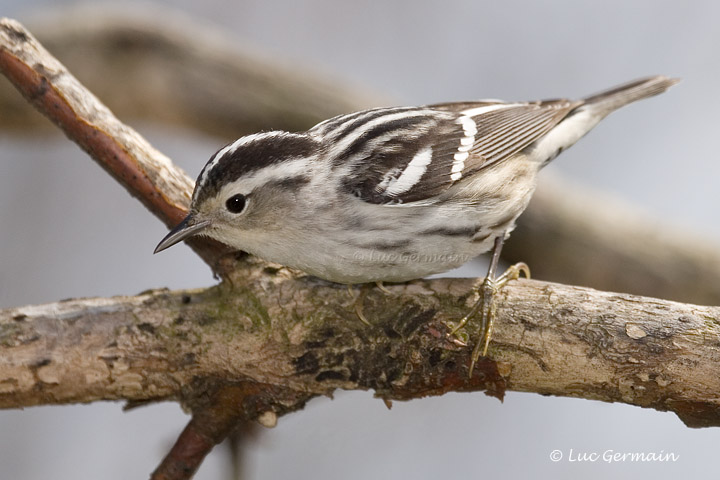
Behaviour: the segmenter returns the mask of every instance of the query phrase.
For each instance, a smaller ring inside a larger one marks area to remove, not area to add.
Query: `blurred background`
[[[152,4],[148,20],[164,24],[163,11],[179,13],[227,36],[237,48],[377,93],[400,105],[492,97],[513,100],[583,96],[640,76],[659,73],[682,77],[684,82],[667,93],[614,114],[544,171],[542,176],[562,175],[585,187],[602,190],[643,208],[663,226],[699,234],[720,246],[720,166],[716,153],[720,28],[720,2],[634,1],[452,1],[392,0],[384,2],[176,0],[140,4],[122,1],[90,3],[96,7],[143,13]],[[394,405],[391,412],[369,392],[338,392],[333,399],[315,399],[301,412],[282,417],[274,430],[262,430],[245,445],[241,459],[244,478],[478,478],[482,476],[558,478],[691,478],[716,469],[720,429],[688,430],[674,415],[629,406],[509,392],[503,404],[482,394],[454,394]],[[151,287],[187,288],[213,284],[209,269],[185,246],[153,256],[151,251],[167,230],[60,132],[49,129],[36,134],[0,131],[0,308],[53,301],[69,297],[134,294]],[[176,404],[168,403],[122,412],[120,403],[38,408],[0,412],[0,479],[106,479],[147,478],[189,419]],[[139,119],[123,118],[195,178],[210,155],[228,139]],[[76,5],[64,0],[0,0],[0,15],[16,18],[32,28],[33,20]],[[641,463],[569,462],[570,448],[575,452],[666,452],[679,456],[676,462]],[[219,446],[196,474],[198,479],[231,479],[230,449]],[[483,258],[459,273],[465,276],[483,276]],[[549,459],[556,448],[566,456],[557,463]]]

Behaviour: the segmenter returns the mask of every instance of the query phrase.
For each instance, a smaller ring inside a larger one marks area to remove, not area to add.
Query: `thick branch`
[[[702,307],[527,280],[510,283],[499,295],[498,319],[488,360],[482,361],[473,377],[468,379],[469,358],[479,325],[470,324],[470,347],[461,346],[447,337],[445,322],[458,319],[474,299],[471,280],[444,279],[391,286],[392,296],[373,289],[365,299],[364,310],[374,327],[366,327],[356,316],[344,288],[294,278],[283,268],[236,280],[234,288],[222,286],[202,291],[154,292],[132,298],[88,299],[0,311],[0,407],[13,408],[33,405],[125,399],[135,403],[178,398],[193,409],[215,389],[232,385],[254,389],[240,409],[247,418],[281,414],[301,407],[310,396],[330,394],[334,389],[372,389],[382,398],[404,400],[453,391],[485,390],[501,399],[505,389],[619,402],[675,412],[690,426],[720,425],[720,376],[716,375],[720,357],[716,344],[720,328],[720,308]]]

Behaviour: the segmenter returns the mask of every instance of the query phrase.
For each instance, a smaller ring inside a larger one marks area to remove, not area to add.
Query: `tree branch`
[[[19,23],[11,19],[2,18],[0,22],[0,70],[24,96],[27,100],[65,132],[67,136],[81,147],[133,196],[137,198],[153,213],[169,227],[178,224],[187,213],[193,185],[193,181],[167,157],[155,149],[138,133],[121,122],[61,64]],[[221,250],[215,242],[200,239],[189,243],[199,255],[215,268]]]
[[[124,399],[134,403],[177,399],[195,411],[203,411],[213,393],[228,386],[241,390],[244,399],[231,414],[251,419],[270,418],[301,408],[312,396],[331,394],[334,389],[373,389],[381,399],[404,400],[453,391],[484,390],[501,399],[506,389],[617,402],[676,412],[688,426],[720,425],[720,378],[716,373],[720,353],[716,347],[720,326],[720,308],[695,306],[528,280],[512,282],[498,295],[498,316],[489,359],[483,359],[470,379],[467,366],[480,325],[473,321],[468,328],[469,347],[447,338],[447,322],[459,319],[475,299],[471,279],[442,279],[390,286],[390,296],[374,289],[365,298],[364,311],[374,325],[368,328],[356,316],[345,288],[291,275],[286,269],[249,270],[233,277],[234,288],[226,284],[205,290],[173,292],[157,291],[134,297],[76,300],[0,311],[0,408]]]

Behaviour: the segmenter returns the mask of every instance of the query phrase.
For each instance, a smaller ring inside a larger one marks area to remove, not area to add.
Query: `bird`
[[[244,136],[222,147],[209,159],[197,178],[187,217],[158,243],[155,253],[196,235],[207,236],[231,247],[332,282],[349,285],[388,282],[405,282],[454,269],[479,255],[493,250],[488,274],[477,288],[480,299],[450,332],[454,334],[482,307],[481,336],[473,351],[470,372],[481,354],[486,356],[494,315],[493,294],[505,283],[528,271],[526,264],[518,264],[496,279],[496,270],[502,246],[535,191],[538,172],[564,150],[573,145],[610,113],[632,102],[660,94],[680,80],[659,75],[639,79],[579,100],[558,99],[524,102],[488,100],[443,103],[421,106],[375,108],[332,117],[303,132],[267,131]]]

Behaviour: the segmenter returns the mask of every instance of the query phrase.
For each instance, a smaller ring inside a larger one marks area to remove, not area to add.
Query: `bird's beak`
[[[191,213],[184,220],[170,231],[161,241],[154,250],[154,254],[166,249],[190,237],[199,233],[208,227],[212,223],[208,220],[196,220]]]

